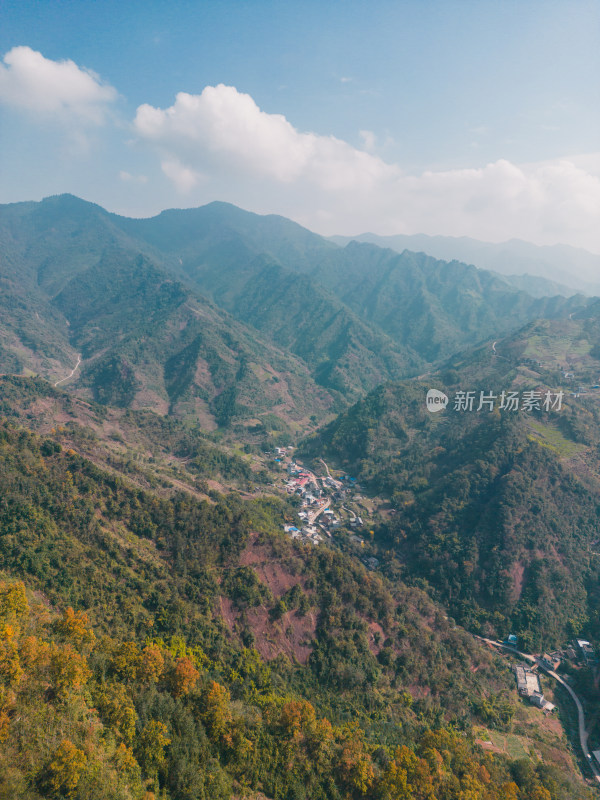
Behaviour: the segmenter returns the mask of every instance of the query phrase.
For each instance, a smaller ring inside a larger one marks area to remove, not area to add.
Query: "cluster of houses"
[[[287,466],[287,470],[286,491],[290,494],[296,494],[301,497],[303,506],[313,503],[323,496],[323,491],[319,484],[319,480],[313,473],[294,461],[290,461]]]
[[[583,639],[574,639],[565,649],[547,652],[538,658],[536,666],[530,667],[518,664],[513,667],[515,672],[518,693],[524,697],[528,697],[531,703],[547,712],[554,710],[555,706],[545,699],[541,688],[539,675],[537,670],[539,666],[551,672],[556,672],[563,660],[567,659],[587,667],[598,665],[598,658],[590,642]],[[516,649],[518,641],[516,635],[511,634],[504,640],[504,644]]]
[[[541,660],[547,668],[556,671],[560,665],[561,661],[566,659],[577,664],[588,667],[592,667],[598,664],[598,660],[595,652],[590,642],[583,639],[573,639],[564,649],[553,651],[549,653],[544,653]]]
[[[594,650],[590,642],[583,639],[574,639],[564,651],[564,656],[573,661],[578,661],[587,666],[593,666],[598,663],[598,659]]]
[[[596,390],[600,389],[600,382],[595,382],[587,388],[582,385],[578,385],[578,387],[573,389],[572,396],[576,398],[583,394],[587,394],[591,390]],[[571,372],[563,371],[562,375],[566,379],[573,381],[575,380],[575,374]]]
[[[289,534],[292,539],[301,539],[310,542],[317,547],[323,540],[323,535],[320,533],[318,528],[314,525],[307,524],[300,528],[290,525],[285,525],[284,528],[285,532]]]
[[[305,540],[317,545],[327,537],[331,538],[334,532],[346,524],[353,528],[361,527],[364,523],[361,517],[346,509],[349,519],[343,521],[335,507],[343,507],[344,499],[356,489],[356,480],[346,475],[340,480],[334,478],[330,475],[318,477],[304,466],[292,459],[287,464],[287,474],[285,488],[287,493],[296,495],[301,498],[301,508],[298,514],[302,526],[285,525],[284,529],[292,538]],[[278,448],[276,452],[282,462],[287,453],[285,448]]]
[[[275,447],[273,454],[273,458],[275,462],[281,464],[283,461],[294,448],[290,445],[284,447]]]
[[[578,638],[571,641],[565,648],[549,652],[544,653],[540,659],[545,667],[553,671],[557,670],[562,660],[566,659],[587,666],[594,666],[598,664],[598,658],[590,641]],[[502,643],[517,649],[518,639],[515,634],[510,634]]]

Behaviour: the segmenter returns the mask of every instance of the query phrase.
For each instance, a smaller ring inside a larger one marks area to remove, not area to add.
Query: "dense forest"
[[[501,728],[512,722],[517,706],[506,693],[511,677],[505,667],[458,628],[422,592],[368,573],[354,558],[329,549],[316,550],[287,541],[276,529],[289,512],[282,501],[241,501],[232,496],[201,502],[184,493],[167,500],[144,492],[60,445],[5,423],[0,435],[0,462],[4,489],[0,504],[0,549],[3,578],[0,591],[1,760],[0,797],[226,798],[260,791],[271,798],[460,798],[468,790],[474,798],[586,797],[584,786],[561,769],[485,754],[474,742],[471,724],[478,720]]]
[[[549,719],[516,696],[510,662],[472,636],[518,634],[522,648],[540,652],[582,634],[598,645],[600,422],[596,395],[580,398],[600,386],[600,305],[592,297],[530,294],[498,276],[465,264],[353,242],[342,248],[281,217],[260,217],[222,203],[142,220],[124,219],[69,195],[0,207],[0,799],[234,800],[582,800],[591,796],[566,735],[574,732],[568,711]],[[347,516],[347,529],[314,543],[286,536],[284,528],[300,524],[300,496],[284,491],[285,468],[273,448],[288,445],[315,470],[351,471],[370,505],[369,527]],[[423,399],[430,386],[446,392],[562,391],[564,408],[516,413],[428,413]],[[570,679],[592,711],[599,695],[592,672],[573,668]]]

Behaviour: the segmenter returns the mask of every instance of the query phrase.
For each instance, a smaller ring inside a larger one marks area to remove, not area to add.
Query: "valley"
[[[521,651],[534,659],[580,638],[598,650],[600,567],[596,557],[600,456],[600,300],[582,295],[534,296],[475,266],[353,242],[342,248],[281,217],[261,217],[222,203],[141,220],[118,217],[70,195],[0,207],[0,572],[0,788],[6,797],[60,797],[59,765],[77,756],[79,797],[232,798],[355,800],[459,798],[562,800],[595,796],[590,763],[582,763],[575,713],[558,690],[548,692],[557,710],[547,715],[517,694],[511,664],[487,644],[517,635]],[[598,665],[574,657],[561,662],[560,679],[580,700],[590,747],[600,746]],[[425,403],[429,388],[449,398],[444,410],[432,414]]]

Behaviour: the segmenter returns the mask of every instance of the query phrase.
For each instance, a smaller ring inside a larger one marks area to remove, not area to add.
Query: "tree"
[[[130,777],[135,781],[139,780],[140,774],[140,767],[134,756],[133,751],[130,747],[127,747],[124,743],[120,743],[116,749],[113,756],[113,760],[119,774],[124,774]]]
[[[153,775],[165,764],[165,748],[169,745],[171,740],[167,736],[167,729],[165,724],[156,720],[150,720],[138,737],[137,750],[138,761],[147,775]]]
[[[372,761],[365,748],[363,733],[355,723],[346,727],[340,758],[340,764],[342,779],[351,792],[361,795],[366,795],[373,783],[375,773]]]
[[[59,696],[64,696],[71,691],[81,689],[90,677],[91,673],[86,659],[69,644],[62,646],[52,643],[50,651],[50,674],[54,688]]]
[[[23,617],[27,615],[29,608],[24,585],[21,581],[10,583],[1,580],[0,585],[0,622],[12,623],[16,623]]]
[[[135,710],[124,686],[118,684],[106,688],[98,697],[97,704],[103,720],[106,725],[115,732],[117,738],[129,745],[133,742],[135,736],[136,716]]]
[[[231,711],[229,706],[230,700],[230,693],[225,687],[215,681],[212,681],[205,696],[205,701],[204,720],[208,728],[211,740],[216,742],[226,735],[229,726],[231,721]]]
[[[405,746],[396,748],[393,759],[387,766],[380,783],[380,790],[385,797],[391,800],[404,800],[404,798],[418,798],[418,800],[434,800],[435,795],[430,767],[424,759],[419,757],[409,748]]]
[[[143,648],[141,655],[138,672],[140,680],[147,683],[157,683],[163,673],[164,667],[164,657],[159,647],[153,643]]]
[[[141,661],[141,656],[139,648],[135,642],[121,642],[114,648],[111,663],[112,668],[116,675],[122,680],[128,683],[134,682],[138,679],[138,675]]]
[[[182,657],[177,660],[170,676],[171,689],[175,697],[179,697],[189,693],[195,686],[199,678],[200,674],[189,657]]]
[[[85,767],[87,759],[85,753],[79,749],[69,740],[65,739],[56,751],[48,769],[52,790],[66,797],[73,797],[77,789],[81,775]]]
[[[18,644],[13,626],[9,625],[5,625],[0,631],[0,683],[8,687],[16,686],[21,680],[24,674],[19,657]]]
[[[292,700],[287,702],[282,706],[280,714],[280,724],[287,736],[297,739],[305,737],[314,730],[316,723],[316,716],[314,707],[308,701],[300,700]]]
[[[63,613],[62,617],[54,623],[54,630],[65,639],[71,641],[79,648],[84,644],[92,644],[96,637],[89,627],[88,615],[84,612],[75,612],[72,607],[68,607]]]

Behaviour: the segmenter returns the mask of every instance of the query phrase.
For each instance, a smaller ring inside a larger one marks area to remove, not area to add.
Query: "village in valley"
[[[304,464],[294,459],[292,446],[275,448],[273,457],[280,470],[285,472],[282,488],[285,493],[299,498],[298,523],[283,526],[285,531],[292,539],[300,540],[316,546],[341,534],[346,535],[349,541],[359,547],[365,546],[365,537],[371,536],[372,532],[367,529],[367,520],[373,515],[367,500],[361,493],[361,488],[354,477],[344,474],[334,478],[325,461],[318,459],[325,473],[319,476]],[[378,568],[379,560],[373,557],[364,558],[365,567],[372,570]]]
[[[367,496],[356,478],[339,469],[332,471],[323,458],[314,458],[309,465],[295,457],[293,445],[278,447],[265,454],[277,477],[271,486],[293,499],[297,505],[297,520],[284,524],[284,532],[292,539],[309,546],[349,546],[358,554],[362,552],[361,561],[368,570],[377,570],[382,567],[370,546],[374,528],[378,522],[397,513],[389,504]],[[516,693],[532,710],[537,709],[547,718],[548,731],[555,730],[552,719],[556,706],[556,688],[559,683],[572,695],[580,714],[580,736],[584,718],[584,709],[573,688],[577,683],[575,676],[589,672],[596,683],[600,680],[599,660],[590,642],[577,638],[560,649],[537,656],[521,652],[517,635],[512,634],[502,641],[482,639],[507,658],[507,666],[514,673]],[[586,734],[581,743],[584,757],[600,781],[600,749],[588,750]],[[485,738],[478,741],[484,749],[497,749],[498,742],[489,741],[490,731],[486,730]],[[568,708],[571,701],[566,699]]]

